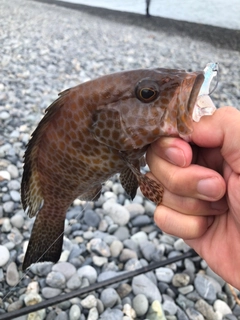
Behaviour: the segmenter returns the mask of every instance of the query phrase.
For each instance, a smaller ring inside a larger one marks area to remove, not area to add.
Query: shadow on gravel
[[[240,51],[240,30],[229,29],[207,25],[170,19],[153,16],[149,17],[138,14],[111,10],[102,8],[91,7],[85,5],[53,0],[33,0],[36,1],[61,6],[77,10],[83,11],[89,14],[99,16],[105,19],[123,24],[133,25],[155,31],[160,30],[166,33],[179,35],[183,37],[186,36],[203,41],[208,42],[217,47],[232,50]]]

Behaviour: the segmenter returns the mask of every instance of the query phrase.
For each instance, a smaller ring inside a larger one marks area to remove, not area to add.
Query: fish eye
[[[159,94],[159,90],[157,85],[155,82],[147,80],[143,80],[137,85],[136,90],[136,97],[141,101],[145,103],[148,103],[153,101],[157,98]]]

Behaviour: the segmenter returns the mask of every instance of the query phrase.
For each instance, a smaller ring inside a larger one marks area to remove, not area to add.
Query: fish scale
[[[61,93],[58,99],[51,104],[46,111],[45,115],[33,133],[25,153],[21,193],[23,208],[28,209],[28,213],[31,217],[37,214],[23,264],[23,270],[33,263],[41,261],[48,261],[57,262],[60,257],[62,246],[65,215],[68,208],[77,196],[84,200],[97,200],[101,192],[102,184],[116,173],[120,173],[120,180],[126,192],[133,200],[139,185],[144,195],[157,204],[161,203],[163,192],[163,186],[140,173],[140,169],[147,146],[162,136],[175,136],[188,137],[192,130],[192,113],[199,91],[204,80],[203,71],[187,72],[183,70],[157,68],[126,71],[104,76],[94,80],[86,82]]]

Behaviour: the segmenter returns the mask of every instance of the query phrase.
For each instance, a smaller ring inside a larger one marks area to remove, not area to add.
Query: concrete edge
[[[99,16],[107,20],[114,21],[123,24],[135,25],[146,29],[155,31],[160,30],[168,34],[175,34],[181,36],[187,36],[202,41],[207,42],[218,48],[224,48],[230,50],[240,51],[240,30],[236,30],[202,24],[183,21],[159,17],[154,16],[148,17],[140,14],[118,11],[102,8],[94,7],[62,1],[50,0],[32,0],[35,1],[51,5],[55,5],[82,11],[92,15]]]

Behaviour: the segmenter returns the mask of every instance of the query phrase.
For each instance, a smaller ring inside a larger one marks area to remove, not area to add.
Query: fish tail
[[[22,267],[24,271],[33,263],[46,261],[50,261],[56,263],[59,259],[61,254],[63,239],[65,212],[64,210],[56,210],[56,208],[50,208],[44,205],[38,213],[33,227],[27,250]]]

